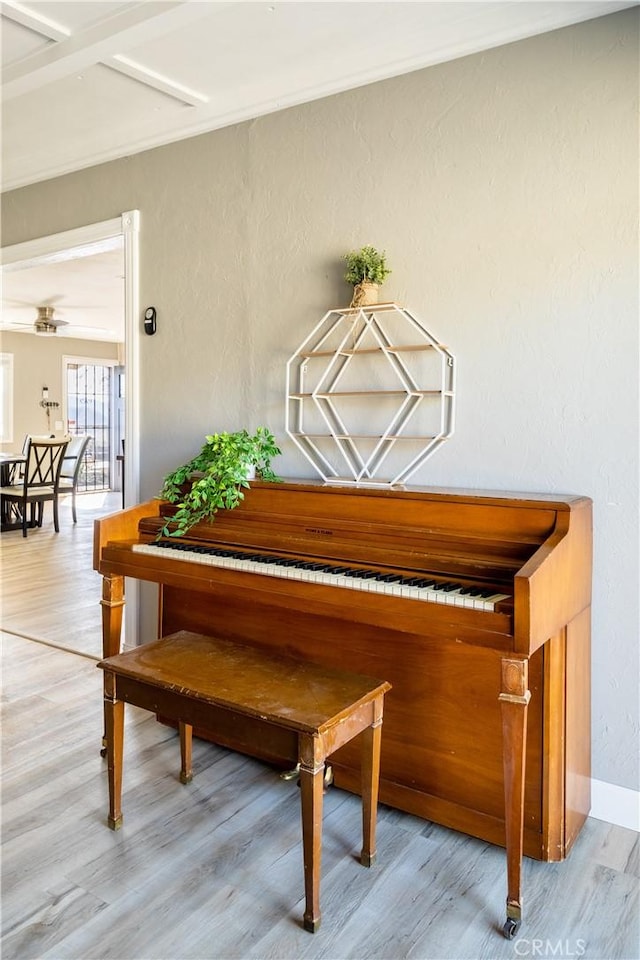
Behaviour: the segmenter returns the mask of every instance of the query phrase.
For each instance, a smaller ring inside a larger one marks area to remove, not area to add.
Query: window
[[[0,442],[5,443],[13,442],[13,354],[0,353]]]

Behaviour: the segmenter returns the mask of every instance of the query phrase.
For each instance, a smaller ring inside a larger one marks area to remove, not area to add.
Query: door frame
[[[123,238],[124,268],[125,347],[125,429],[127,448],[125,467],[126,506],[139,502],[140,479],[139,474],[139,391],[140,387],[139,364],[140,341],[139,306],[139,247],[140,213],[137,209],[121,213],[119,217],[4,247],[0,251],[3,270],[23,269],[40,263],[61,261],[69,258],[77,248],[85,248],[92,244],[96,244],[96,252],[111,240]],[[127,583],[127,602],[125,606],[125,638],[136,638],[138,634],[138,584],[134,579]]]

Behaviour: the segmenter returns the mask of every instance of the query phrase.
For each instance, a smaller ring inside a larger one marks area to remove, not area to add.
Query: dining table
[[[26,463],[26,455],[20,452],[0,452],[0,486],[9,486],[14,482],[20,465]],[[0,531],[22,528],[22,517],[19,505],[14,502],[7,502],[3,497],[0,510]]]

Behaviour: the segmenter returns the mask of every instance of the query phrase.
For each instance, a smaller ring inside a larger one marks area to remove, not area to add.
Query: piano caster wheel
[[[503,927],[503,933],[506,939],[511,940],[515,937],[520,925],[520,921],[512,918],[507,918]]]
[[[102,747],[100,750],[100,754],[101,758],[106,758],[107,755],[107,751],[106,747]]]
[[[295,768],[279,773],[280,779],[287,781],[296,779],[298,787],[300,787],[300,782],[299,778],[300,770],[300,764],[298,763]],[[333,769],[330,764],[326,764],[323,779],[323,792],[327,793],[329,787],[333,785],[334,780]]]
[[[284,771],[279,774],[280,778],[285,781],[293,780],[297,780],[299,777],[300,764],[298,763],[294,768]]]

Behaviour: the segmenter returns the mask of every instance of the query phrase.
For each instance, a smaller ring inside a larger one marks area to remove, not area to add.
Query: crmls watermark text
[[[571,940],[531,939],[518,939],[513,946],[517,957],[560,958],[579,958],[585,955],[586,948],[586,941],[582,939]]]

